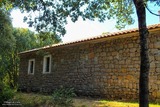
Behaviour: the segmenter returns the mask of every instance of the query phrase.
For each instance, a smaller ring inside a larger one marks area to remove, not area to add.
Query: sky
[[[108,32],[115,32],[119,31],[119,30],[115,28],[116,23],[115,20],[111,19],[112,20],[106,20],[105,22],[101,23],[97,21],[88,21],[90,20],[83,21],[80,17],[79,20],[77,22],[73,23],[69,18],[68,23],[65,27],[67,32],[62,39],[63,42],[68,42],[75,41],[100,35],[103,33]],[[12,19],[12,23],[14,27],[28,28],[33,31],[35,30],[33,28],[29,28],[27,24],[23,22],[23,17],[27,14],[23,14],[18,10],[13,10],[11,14]],[[147,11],[146,10],[147,14],[147,25],[157,24],[160,23],[160,18],[157,16],[153,15]],[[135,19],[135,23],[132,25],[127,25],[125,29],[121,29],[124,30],[133,28],[137,28],[138,26],[137,17],[134,13],[132,17]],[[158,10],[160,10],[160,7],[154,6],[153,4],[149,4],[148,6],[152,12],[157,13],[158,13]]]

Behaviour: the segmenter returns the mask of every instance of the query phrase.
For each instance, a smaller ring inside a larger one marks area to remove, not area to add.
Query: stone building
[[[83,95],[88,95],[99,96],[104,97],[110,99],[130,99],[134,100],[138,98],[140,63],[140,54],[139,37],[138,28],[129,30],[106,34],[91,38],[83,40],[67,43],[62,43],[48,46],[23,52],[20,53],[20,63],[19,84],[19,88],[22,90],[38,91],[45,92],[51,92],[55,89],[61,86],[68,87],[73,87],[78,94]],[[160,24],[148,26],[150,32],[149,39],[149,54],[150,62],[149,85],[149,90],[150,100],[159,101],[160,103]]]

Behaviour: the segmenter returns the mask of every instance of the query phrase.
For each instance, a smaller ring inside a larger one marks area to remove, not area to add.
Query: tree
[[[14,46],[15,47],[11,47],[7,54],[5,52],[5,60],[6,66],[3,65],[3,66],[5,69],[6,75],[4,79],[5,79],[6,84],[9,84],[10,87],[14,89],[16,89],[18,85],[18,81],[19,69],[19,58],[18,53],[21,51],[28,50],[26,49],[31,49],[37,47],[35,46],[36,44],[36,38],[34,38],[34,33],[28,30],[29,29],[24,29],[12,28],[12,36],[13,34],[15,39]],[[3,38],[2,40],[4,40]]]
[[[1,37],[0,42],[0,106],[3,102],[4,104],[4,101],[9,99],[13,97],[14,91],[9,88],[5,81],[5,78],[7,73],[6,69],[7,69],[9,63],[7,62],[8,56],[10,52],[10,51],[15,45],[15,39],[13,35],[12,34],[12,26],[9,14],[4,8],[0,8],[0,39]]]
[[[149,34],[149,32],[147,28],[146,21],[146,14],[144,2],[143,0],[133,0],[133,1],[135,5],[138,18],[139,35],[140,37],[140,50],[141,48],[140,53],[141,59],[140,72],[139,89],[139,97],[140,107],[149,107],[149,100],[148,102],[149,94],[149,85],[148,87],[149,81],[149,71],[150,67],[148,51],[148,43],[147,39]]]
[[[0,69],[0,73],[4,75],[1,75],[1,79],[2,79],[6,72],[4,72],[5,70],[5,66],[7,66],[6,60],[5,56],[6,58],[6,54],[7,56],[11,48],[15,46],[15,39],[13,35],[12,34],[12,26],[11,21],[9,15],[9,14],[5,9],[1,8],[0,9],[0,32],[1,30],[0,35],[0,39],[1,37],[0,42],[0,66],[1,64]]]
[[[140,103],[140,107],[148,107],[148,85],[149,65],[148,48],[148,44],[147,39],[149,32],[146,26],[146,16],[145,9],[148,2],[151,2],[156,4],[160,6],[160,1],[158,0],[58,0],[60,1],[54,0],[36,0],[25,1],[21,0],[21,2],[18,1],[18,5],[16,5],[17,3],[16,1],[14,5],[19,7],[23,10],[27,11],[28,12],[38,12],[39,14],[37,17],[33,18],[30,16],[29,18],[25,17],[25,20],[29,19],[28,23],[29,23],[30,26],[34,26],[35,27],[37,31],[42,31],[49,30],[55,31],[57,35],[64,35],[66,31],[65,30],[64,26],[67,22],[67,17],[71,17],[71,19],[73,22],[77,21],[80,16],[84,19],[88,19],[93,20],[97,18],[99,21],[103,22],[106,18],[110,19],[111,18],[116,18],[117,22],[117,26],[116,27],[120,29],[124,27],[125,27],[126,24],[132,24],[134,21],[132,17],[131,16],[134,12],[134,7],[135,7],[138,19],[139,26],[140,45],[141,49],[140,53],[141,59],[140,72],[139,91]]]
[[[36,35],[38,43],[38,47],[43,47],[43,46],[55,44],[61,42],[61,38],[60,37],[55,35],[55,33],[51,32],[40,32],[37,34]]]
[[[36,48],[37,48],[48,45],[53,44],[60,42],[61,42],[61,39],[59,37],[55,36],[55,34],[51,32],[43,32],[35,33],[26,28],[14,28],[13,33],[13,34],[15,37],[16,41],[16,45],[17,53],[31,49]]]

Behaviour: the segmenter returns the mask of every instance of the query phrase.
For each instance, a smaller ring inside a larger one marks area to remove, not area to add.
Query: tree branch
[[[160,16],[160,14],[153,13],[148,7],[145,3],[144,5],[148,11],[152,14],[156,16]]]

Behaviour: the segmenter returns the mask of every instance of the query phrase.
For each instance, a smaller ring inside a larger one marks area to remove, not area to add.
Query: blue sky
[[[68,24],[66,26],[67,33],[62,37],[62,41],[65,42],[75,41],[78,40],[95,36],[97,36],[105,32],[115,32],[119,30],[115,28],[115,20],[106,20],[105,22],[101,23],[97,21],[88,21],[90,20],[83,21],[80,17],[79,20],[75,23],[74,23],[68,19]],[[14,28],[15,27],[19,27],[28,28],[28,27],[29,26],[25,23],[23,23],[23,18],[25,14],[20,14],[22,13],[18,10],[13,10],[11,14],[12,19]],[[147,25],[150,25],[160,23],[160,18],[157,16],[153,15],[147,11]],[[135,13],[133,16],[134,20],[135,18],[135,23],[132,25],[128,26],[127,25],[125,29],[137,28],[138,26],[137,17]],[[158,13],[158,10],[160,10],[160,7],[154,6],[153,4],[149,4],[148,6],[152,12],[157,13]],[[35,30],[33,28],[29,28],[30,29],[33,31]],[[123,28],[122,30],[124,30]]]

